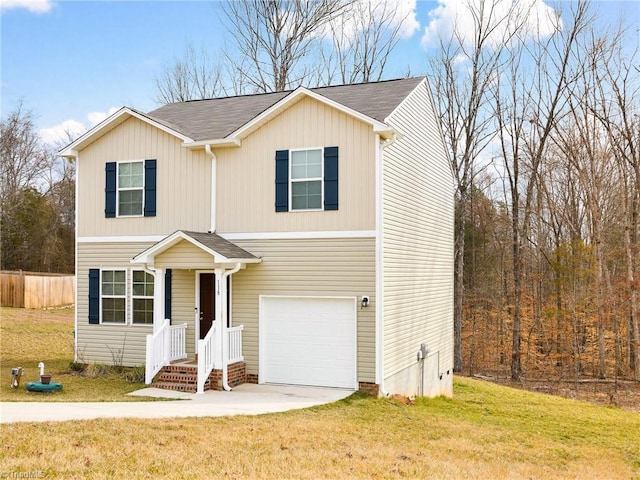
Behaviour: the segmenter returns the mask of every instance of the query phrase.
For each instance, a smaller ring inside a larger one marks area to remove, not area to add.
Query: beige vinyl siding
[[[151,245],[147,243],[79,243],[78,248],[78,296],[76,306],[78,318],[77,332],[79,361],[112,364],[114,359],[112,353],[124,347],[123,365],[136,366],[145,364],[146,335],[153,332],[152,326],[102,324],[98,325],[88,324],[88,273],[90,268],[112,268],[128,270],[127,299],[131,300],[130,281],[130,271],[140,267],[130,264],[131,258]],[[195,271],[178,269],[174,267],[172,271],[172,325],[187,323],[187,352],[190,359],[195,357]],[[130,310],[127,310],[127,322],[130,322]]]
[[[305,98],[260,128],[242,141],[242,148],[217,149],[218,204],[217,231],[226,233],[361,230],[375,230],[375,137],[370,126],[313,99]],[[328,147],[339,146],[339,210],[323,212],[275,212],[275,151],[283,150]]]
[[[154,261],[155,266],[161,268],[186,269],[195,269],[214,268],[214,257],[210,254],[186,240],[182,240],[175,245],[156,257]]]
[[[195,292],[195,283],[196,279],[194,270],[172,269],[172,326],[187,323],[186,349],[190,361],[195,358],[196,349],[195,310],[196,305]]]
[[[183,147],[181,140],[135,118],[130,118],[81,151],[78,160],[78,198],[77,205],[78,215],[77,232],[79,237],[104,236],[165,235],[179,229],[199,231],[208,231],[211,223],[211,161],[203,150],[191,151]],[[105,218],[105,163],[133,160],[157,159],[157,217],[135,217]]]
[[[439,352],[441,369],[445,372],[453,367],[453,222],[454,218],[453,183],[447,157],[426,84],[421,84],[396,110],[387,121],[403,135],[395,143],[385,149],[383,163],[383,204],[384,374],[386,378],[416,362],[416,355],[421,343],[427,343],[432,353]]]
[[[371,296],[371,305],[365,309],[358,308],[357,319],[357,372],[359,381],[375,382],[375,238],[355,239],[242,240],[234,242],[263,259],[261,264],[250,265],[233,275],[232,286],[233,299],[232,316],[234,325],[244,325],[243,340],[243,349],[248,374],[258,374],[258,341],[259,295],[349,296],[354,297]]]
[[[172,321],[173,325],[187,323],[187,352],[189,359],[195,358],[196,348],[195,309],[199,301],[196,297],[196,270],[214,270],[213,256],[187,241],[183,240],[156,257],[154,263],[155,267],[164,269],[172,268]]]
[[[78,361],[85,363],[98,363],[113,364],[116,356],[122,351],[122,365],[127,366],[145,365],[146,334],[152,333],[152,325],[130,325],[131,269],[135,267],[130,264],[130,258],[151,245],[147,243],[79,243],[77,247],[78,262],[77,269],[77,295],[76,308],[78,321],[76,332]],[[88,277],[90,268],[103,268],[127,270],[127,325],[101,324],[88,324]]]

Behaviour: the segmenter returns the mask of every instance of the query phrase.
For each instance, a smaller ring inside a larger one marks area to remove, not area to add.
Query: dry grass
[[[298,411],[253,417],[136,420],[132,419],[6,424],[0,429],[0,475],[9,478],[122,478],[133,479],[156,478],[275,478],[315,479],[322,478],[539,479],[621,479],[640,478],[640,415],[611,407],[604,407],[506,387],[467,378],[455,378],[455,398],[419,399],[413,407],[388,400],[356,395],[335,404]],[[8,390],[7,370],[17,362],[37,376],[37,361],[44,361],[56,379],[64,378],[65,393],[44,397],[50,400],[99,400],[93,393],[104,388],[111,392],[105,399],[122,399],[124,391],[138,387],[116,379],[110,387],[104,378],[92,379],[71,375],[67,378],[51,369],[66,370],[72,350],[73,313],[69,311],[32,311],[1,309],[2,357],[2,401],[18,399],[30,394]]]
[[[415,406],[406,406],[392,401],[356,395],[336,404],[280,414],[246,417],[145,420],[101,420],[39,424],[17,424],[3,425],[0,441],[2,445],[2,470],[9,472],[42,472],[46,478],[287,478],[306,479],[329,478],[413,478],[453,479],[468,478],[491,479],[551,478],[628,479],[640,476],[640,415],[615,408],[610,408],[512,389],[466,378],[456,378],[456,398],[419,399]]]
[[[89,378],[69,369],[70,363],[73,359],[74,333],[74,312],[73,308],[55,309],[24,309],[0,307],[0,401],[39,401],[45,399],[49,401],[132,401],[150,400],[147,398],[126,396],[125,394],[144,387],[143,383],[128,382],[122,374],[108,373]],[[64,390],[46,394],[29,392],[23,387],[27,382],[39,380],[38,362],[44,362],[46,373],[53,375],[52,381],[62,383]],[[11,389],[11,370],[15,367],[22,367],[26,370],[18,389]]]

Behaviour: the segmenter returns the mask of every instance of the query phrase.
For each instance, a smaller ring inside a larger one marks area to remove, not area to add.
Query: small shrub
[[[82,374],[86,377],[91,378],[99,378],[97,377],[108,375],[112,373],[112,367],[104,364],[96,363],[91,363],[85,368]]]
[[[141,365],[141,366],[132,367],[126,369],[123,376],[126,381],[137,383],[141,383],[145,381],[145,366]]]
[[[87,367],[87,364],[79,362],[73,362],[73,361],[69,363],[69,370],[73,372],[77,372],[80,373],[84,371]]]

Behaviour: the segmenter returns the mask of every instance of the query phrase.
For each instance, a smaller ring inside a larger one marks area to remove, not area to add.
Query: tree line
[[[537,2],[473,0],[463,6],[473,23],[438,34],[439,46],[425,57],[424,73],[428,75],[449,153],[456,189],[454,331],[455,371],[497,373],[519,381],[524,376],[575,378],[585,375],[601,378],[622,377],[640,379],[639,276],[640,194],[640,68],[637,31],[626,28],[624,22],[603,26],[595,4],[584,0],[558,3],[559,8],[536,9]],[[409,18],[398,2],[342,0],[249,0],[230,3],[220,10],[231,42],[219,52],[187,46],[183,56],[166,65],[156,80],[156,93],[159,104],[220,96],[388,79],[389,63]],[[61,166],[10,122],[12,115],[32,130],[32,117],[19,109],[2,122],[2,268],[73,269],[73,205],[73,165]],[[36,250],[18,239],[33,241]]]
[[[638,240],[640,196],[640,77],[637,31],[627,30],[623,24],[604,26],[596,22],[597,12],[591,2],[579,1],[564,5],[569,9],[550,19],[555,30],[544,38],[528,23],[531,13],[526,2],[513,3],[508,12],[496,10],[489,1],[472,5],[475,33],[473,41],[465,44],[459,31],[442,40],[440,54],[432,59],[431,80],[451,154],[457,189],[456,254],[455,289],[456,371],[488,371],[507,373],[514,380],[521,380],[524,370],[531,376],[618,378],[619,376],[640,379],[640,338],[638,313]]]
[[[57,158],[55,147],[46,145],[40,137],[34,123],[34,112],[25,109],[21,102],[0,123],[0,269],[46,272],[73,273],[75,266],[75,165]]]

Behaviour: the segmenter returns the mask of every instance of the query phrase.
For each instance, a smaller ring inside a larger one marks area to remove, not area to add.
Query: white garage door
[[[260,316],[260,382],[350,388],[356,388],[356,298],[314,297],[266,297],[261,297]]]

